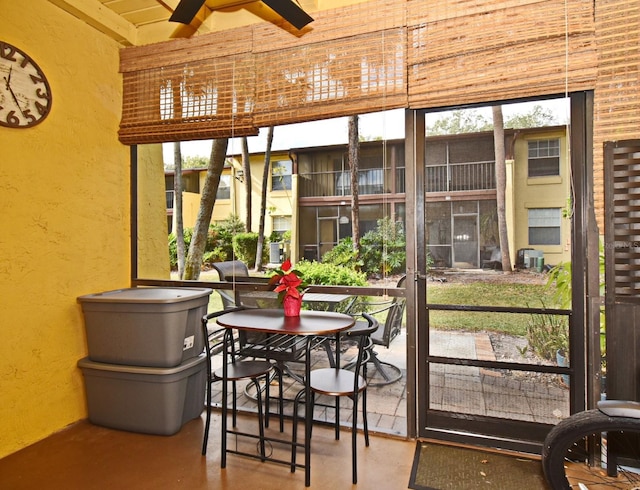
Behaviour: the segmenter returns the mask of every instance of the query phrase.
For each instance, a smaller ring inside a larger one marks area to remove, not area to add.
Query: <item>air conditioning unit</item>
[[[543,251],[537,250],[524,250],[524,260],[525,268],[532,269],[541,269],[542,262],[544,258],[544,254]]]

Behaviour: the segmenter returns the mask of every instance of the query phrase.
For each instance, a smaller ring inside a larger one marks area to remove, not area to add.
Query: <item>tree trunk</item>
[[[197,280],[200,274],[203,255],[206,247],[207,237],[221,174],[223,170],[227,152],[228,138],[213,140],[210,159],[201,198],[200,206],[189,249],[186,261],[184,279],[187,280]]]
[[[506,170],[503,115],[501,106],[492,106],[493,116],[495,157],[496,191],[498,226],[502,266],[503,272],[512,272],[512,269],[508,239],[508,232],[506,216],[506,204],[505,200],[506,184]]]
[[[183,187],[182,180],[182,163],[180,142],[174,142],[174,196],[173,211],[175,218],[176,229],[174,230],[176,238],[177,261],[178,271],[178,278],[182,280],[184,278],[185,258],[185,243],[184,238],[183,215],[182,192]]]
[[[255,270],[260,270],[262,266],[262,259],[264,244],[265,223],[267,199],[267,192],[270,170],[270,156],[273,137],[273,125],[268,128],[264,165],[262,181],[260,218],[259,225],[257,247],[255,265]]]
[[[245,135],[242,139],[242,163],[245,194],[246,194],[245,199],[246,212],[245,219],[245,226],[246,232],[251,232],[252,226],[252,190],[251,175],[250,156],[248,146],[248,141]]]
[[[357,260],[359,253],[359,242],[360,238],[359,225],[359,181],[358,177],[359,173],[359,138],[358,115],[348,117],[348,161],[350,169],[352,200],[351,205],[352,241]]]

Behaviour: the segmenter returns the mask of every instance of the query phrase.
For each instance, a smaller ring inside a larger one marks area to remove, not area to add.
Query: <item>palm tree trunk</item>
[[[246,231],[251,233],[252,225],[252,192],[251,173],[250,156],[248,146],[248,141],[245,135],[242,139],[242,163],[245,192],[245,204],[246,210],[245,221]]]
[[[351,209],[352,235],[352,239],[354,250],[357,260],[359,253],[359,240],[360,238],[359,225],[359,136],[358,115],[348,117],[348,160],[350,169],[352,198]]]
[[[508,232],[506,216],[506,169],[504,133],[504,124],[502,110],[501,106],[493,106],[494,139],[495,155],[496,189],[496,193],[498,224],[500,247],[503,272],[512,272],[512,269],[508,239]]]
[[[211,221],[212,214],[218,188],[226,157],[228,142],[228,138],[213,140],[210,159],[201,198],[200,206],[195,225],[186,261],[184,279],[187,280],[197,280],[200,274],[202,261],[206,245],[208,232]]]
[[[185,245],[183,219],[182,191],[183,187],[182,180],[182,163],[180,142],[174,142],[174,195],[173,212],[175,219],[176,227],[175,231],[177,256],[178,274],[179,279],[184,279],[185,257]]]
[[[264,244],[264,239],[265,221],[267,198],[267,189],[270,171],[270,156],[273,137],[273,126],[270,126],[268,129],[262,182],[261,204],[260,218],[258,236],[258,242],[256,254],[255,269],[259,271],[262,266],[262,259]]]

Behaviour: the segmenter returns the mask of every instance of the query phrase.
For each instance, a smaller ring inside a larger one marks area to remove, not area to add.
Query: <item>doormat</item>
[[[469,490],[493,488],[497,490],[542,490],[549,489],[544,478],[540,461],[514,455],[437,443],[418,441],[416,448],[409,485],[409,489],[422,490]]]

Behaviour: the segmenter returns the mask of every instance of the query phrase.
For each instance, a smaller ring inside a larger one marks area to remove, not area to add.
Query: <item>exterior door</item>
[[[317,233],[319,244],[319,259],[327,252],[335,247],[339,240],[339,221],[337,217],[318,217],[318,225]]]
[[[453,215],[453,266],[457,268],[477,268],[479,265],[478,254],[479,256],[478,239],[478,217],[476,213],[469,215]],[[474,200],[473,205],[477,204]]]
[[[407,147],[415,159],[416,226],[415,285],[409,289],[415,296],[416,350],[417,436],[537,452],[552,425],[571,413],[585,408],[587,399],[585,389],[585,321],[587,272],[585,251],[590,247],[586,233],[574,233],[574,229],[587,229],[582,204],[591,198],[586,194],[588,175],[585,155],[592,150],[591,137],[587,130],[588,109],[592,94],[580,93],[571,97],[571,155],[570,167],[576,205],[571,221],[572,281],[572,309],[548,308],[538,300],[536,291],[542,292],[547,277],[539,276],[541,287],[525,289],[511,282],[516,276],[525,281],[526,274],[506,275],[492,270],[471,277],[467,271],[456,277],[449,272],[439,274],[428,269],[429,226],[438,216],[437,206],[426,198],[428,190],[425,175],[428,147],[423,137],[425,124],[418,115],[408,122],[408,130],[415,123],[414,139]],[[452,208],[453,263],[479,266],[478,213],[458,212]],[[549,321],[554,325],[566,325],[566,343],[570,359],[569,366],[558,365],[555,354],[547,359],[531,355],[529,327]],[[470,293],[455,294],[456,281],[473,282]]]

